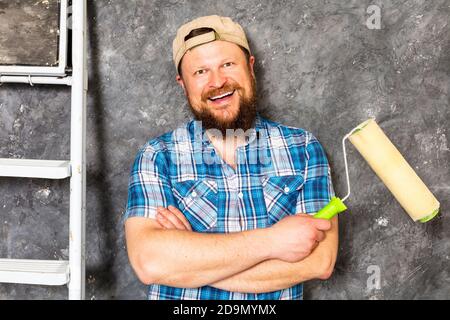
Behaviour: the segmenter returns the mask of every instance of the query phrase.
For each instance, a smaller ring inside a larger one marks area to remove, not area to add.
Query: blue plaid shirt
[[[247,136],[246,144],[237,149],[237,166],[235,171],[216,152],[199,121],[191,121],[184,126],[149,141],[140,149],[133,164],[129,183],[127,208],[123,219],[135,216],[155,219],[157,207],[173,205],[181,210],[190,223],[194,232],[227,233],[269,227],[284,217],[298,213],[312,214],[325,206],[334,194],[329,167],[325,152],[317,139],[310,133],[301,129],[282,125],[257,116],[255,126]],[[303,284],[277,291],[257,294],[251,293],[230,292],[209,286],[197,288],[180,288],[151,284],[148,291],[148,299],[206,299],[220,300],[245,299],[254,300],[303,299]]]

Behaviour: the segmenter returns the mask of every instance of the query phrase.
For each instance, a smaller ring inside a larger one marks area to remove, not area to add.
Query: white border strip
[[[68,34],[67,25],[68,13],[67,6],[68,0],[60,0],[61,5],[60,16],[59,39],[58,62],[58,66],[53,67],[35,66],[4,65],[0,65],[0,76],[5,75],[25,75],[54,76],[64,76],[67,63],[67,50]]]

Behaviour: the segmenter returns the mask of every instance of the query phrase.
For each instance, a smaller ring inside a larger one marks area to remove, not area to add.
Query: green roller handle
[[[332,198],[328,204],[320,210],[313,216],[314,218],[327,219],[329,220],[339,213],[345,211],[347,208],[341,199],[337,197],[332,197]]]

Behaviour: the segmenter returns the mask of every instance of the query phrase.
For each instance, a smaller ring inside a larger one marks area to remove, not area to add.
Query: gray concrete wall
[[[346,191],[341,139],[351,128],[370,117],[375,117],[380,125],[441,203],[441,216],[426,224],[414,223],[354,148],[349,146],[350,175],[353,192],[347,203],[349,210],[341,215],[339,253],[334,275],[327,281],[311,281],[305,285],[305,299],[450,299],[450,231],[449,222],[450,190],[449,95],[450,57],[449,2],[444,0],[350,1],[266,1],[248,0],[202,1],[98,0],[89,2],[89,86],[87,138],[87,299],[145,299],[146,292],[133,273],[128,262],[120,219],[126,204],[128,175],[132,161],[139,147],[148,140],[180,125],[190,116],[182,91],[175,83],[175,72],[171,59],[171,43],[178,26],[194,17],[211,14],[231,16],[244,26],[255,54],[260,112],[268,118],[312,131],[324,145],[330,160],[336,194],[343,196]],[[68,254],[67,234],[69,181],[0,178],[0,257],[16,258],[65,259]],[[69,155],[69,89],[42,86],[4,85],[0,87],[0,157],[51,159],[67,159]],[[66,299],[66,288],[0,284],[0,299]],[[366,27],[367,7],[372,4],[381,6],[381,30]],[[380,289],[367,287],[372,265],[380,267]]]

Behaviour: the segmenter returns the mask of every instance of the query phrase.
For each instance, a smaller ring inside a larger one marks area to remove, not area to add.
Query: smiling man
[[[173,57],[177,73],[177,81],[184,91],[195,119],[176,130],[150,140],[139,151],[133,164],[129,183],[127,208],[124,217],[128,255],[133,269],[141,281],[149,285],[148,299],[303,299],[303,282],[312,279],[327,279],[331,276],[336,259],[338,242],[337,217],[329,221],[309,216],[325,206],[334,194],[326,154],[318,141],[310,132],[267,120],[257,114],[256,83],[254,69],[255,58],[252,54],[242,27],[227,17],[208,16],[196,19],[180,27],[173,42]]]

